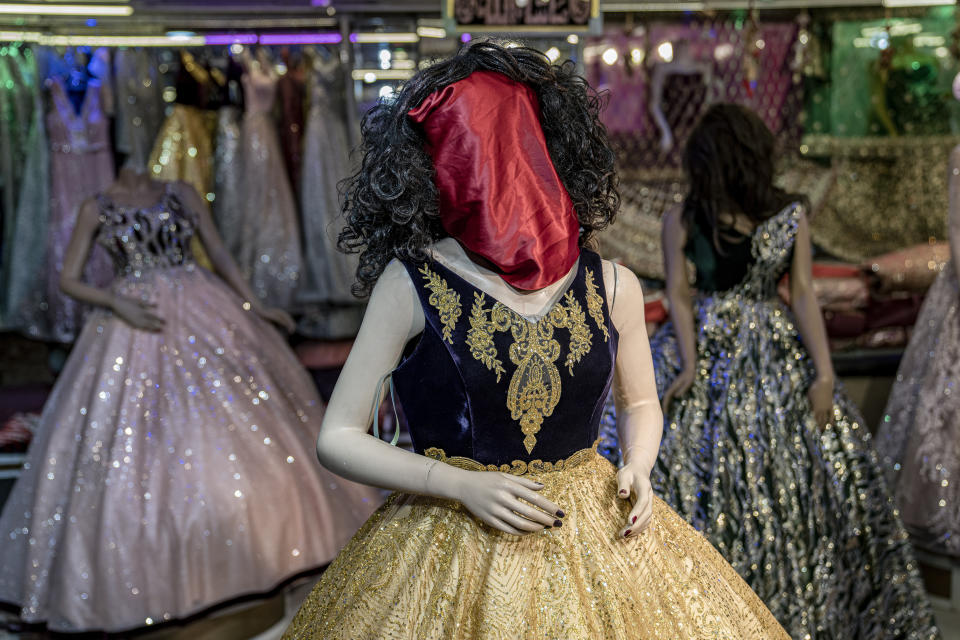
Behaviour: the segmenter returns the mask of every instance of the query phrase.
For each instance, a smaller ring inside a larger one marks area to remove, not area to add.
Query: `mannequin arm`
[[[823,317],[813,289],[812,280],[812,252],[809,227],[806,216],[801,214],[794,243],[794,251],[790,273],[791,307],[795,315],[799,335],[810,354],[816,371],[816,377],[809,392],[809,399],[818,423],[822,427],[829,423],[833,404],[834,372]]]
[[[669,125],[663,112],[662,97],[665,78],[667,71],[664,64],[660,64],[655,67],[651,89],[650,110],[653,118],[661,133],[661,149],[668,152],[673,143],[673,137]]]
[[[253,291],[224,244],[217,230],[206,202],[189,183],[179,181],[173,184],[174,191],[187,208],[196,213],[198,221],[198,234],[213,267],[218,275],[248,303],[254,312],[290,331],[296,327],[294,321],[282,310],[265,308]]]
[[[692,384],[696,374],[696,330],[684,248],[687,241],[687,233],[682,220],[682,212],[678,207],[666,211],[663,219],[662,244],[666,274],[666,292],[671,319],[677,336],[682,368],[672,384],[664,393],[662,403],[663,409],[667,409],[673,397],[684,394]]]
[[[639,282],[634,274],[622,266],[616,266],[618,273],[614,302],[611,315],[620,337],[614,375],[614,398],[617,415],[617,428],[624,465],[618,474],[618,496],[626,500],[633,492],[636,502],[621,533],[624,537],[637,534],[648,525],[652,512],[652,492],[649,477],[658,454],[663,428],[663,417],[657,395],[653,366],[645,320],[643,293]],[[612,283],[606,290],[614,291]]]
[[[960,281],[960,144],[952,150],[950,159],[949,192],[949,209],[948,230],[951,255],[951,265]]]
[[[460,501],[477,517],[496,529],[515,534],[534,532],[559,524],[560,508],[536,492],[543,487],[530,479],[495,472],[466,471],[406,450],[392,446],[368,434],[381,381],[398,363],[406,343],[424,330],[424,316],[412,282],[401,264],[395,261],[388,265],[372,292],[361,328],[335,387],[323,420],[317,442],[317,451],[320,462],[331,471],[353,481],[400,491]],[[539,508],[523,504],[520,498]]]
[[[99,208],[95,199],[91,198],[81,204],[75,226],[67,247],[59,280],[60,289],[67,295],[87,304],[108,308],[112,307],[114,295],[111,291],[89,285],[82,280],[82,273],[99,227]]]
[[[95,287],[83,282],[82,277],[83,269],[99,227],[99,207],[95,199],[88,199],[81,205],[75,226],[68,245],[59,281],[61,290],[67,295],[85,303],[110,309],[120,318],[136,329],[154,332],[162,331],[164,324],[163,319],[156,315],[156,306],[147,300],[131,298],[115,294],[109,290]]]

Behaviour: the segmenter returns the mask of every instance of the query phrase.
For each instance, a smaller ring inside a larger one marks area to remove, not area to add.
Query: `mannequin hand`
[[[667,414],[671,401],[676,397],[684,395],[691,387],[695,379],[696,371],[691,368],[684,368],[677,376],[673,382],[667,389],[664,394],[661,404],[663,413]]]
[[[165,321],[155,313],[157,306],[149,302],[118,295],[112,299],[110,309],[118,316],[136,329],[154,332],[158,332],[163,329]]]
[[[672,149],[673,145],[673,138],[672,134],[668,131],[664,131],[661,137],[660,144],[662,152],[668,152]]]
[[[829,378],[823,378],[819,377],[814,380],[808,392],[808,398],[816,421],[821,431],[832,422],[834,381]]]
[[[258,308],[257,313],[260,317],[279,326],[287,331],[287,333],[292,333],[296,328],[296,324],[292,317],[285,310],[278,308]]]
[[[646,529],[652,518],[653,493],[649,478],[650,474],[650,469],[640,462],[629,462],[619,470],[617,475],[618,485],[618,497],[625,500],[629,500],[632,493],[635,501],[632,509],[628,516],[626,525],[620,532],[620,537],[627,537],[634,536]]]
[[[563,513],[557,505],[537,492],[543,489],[543,485],[530,479],[499,472],[479,471],[464,471],[455,492],[456,497],[474,516],[495,529],[515,535],[523,535],[541,531],[545,528],[562,525]]]

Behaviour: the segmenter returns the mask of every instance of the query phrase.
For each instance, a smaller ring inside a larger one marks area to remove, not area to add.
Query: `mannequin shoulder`
[[[618,306],[622,302],[639,297],[642,304],[643,291],[639,279],[629,268],[605,259],[602,261],[604,282],[608,305],[614,304]]]
[[[423,330],[424,318],[415,286],[403,264],[396,258],[389,262],[380,276],[370,295],[364,320],[364,325],[383,327],[389,326],[391,332],[405,333],[409,339]]]
[[[642,314],[644,302],[642,287],[638,278],[631,270],[624,266],[607,260],[603,260],[603,274],[606,293],[607,303],[614,324],[621,332],[638,313]]]

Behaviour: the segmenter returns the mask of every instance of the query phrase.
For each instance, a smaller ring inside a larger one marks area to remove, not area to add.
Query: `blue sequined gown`
[[[659,500],[654,500],[652,524],[643,533],[623,539],[619,534],[632,505],[617,497],[615,469],[593,450],[604,399],[611,384],[619,337],[607,311],[601,261],[595,253],[582,251],[575,278],[565,294],[538,319],[525,318],[437,262],[404,263],[424,310],[425,326],[393,375],[398,398],[407,418],[416,452],[448,464],[476,472],[500,471],[535,479],[544,484],[543,493],[564,510],[563,524],[524,537],[502,533],[477,520],[459,502],[397,493],[366,523],[324,575],[283,637],[292,640],[700,640],[727,638],[741,640],[787,640],[783,630],[733,570],[706,541]]]
[[[324,404],[280,333],[242,306],[243,300],[221,280],[195,263],[189,245],[198,220],[170,190],[153,207],[124,207],[102,196],[98,243],[113,256],[117,274],[112,287],[117,294],[153,302],[166,326],[158,333],[138,330],[106,310],[93,310],[45,406],[22,473],[0,515],[0,601],[18,605],[22,619],[61,632],[100,630],[115,632],[180,619],[235,597],[268,591],[291,576],[327,564],[380,502],[379,491],[338,478],[317,465],[314,449]]]
[[[652,478],[655,492],[705,535],[757,593],[795,640],[885,640],[892,639],[929,640],[939,637],[918,573],[914,556],[888,491],[866,424],[838,385],[834,395],[834,423],[824,431],[816,424],[806,395],[814,375],[813,363],[800,338],[792,312],[777,298],[776,283],[790,268],[801,207],[793,205],[762,223],[741,248],[729,247],[724,255],[706,257],[703,251],[690,251],[697,266],[699,294],[695,301],[697,376],[689,392],[672,402],[666,415],[660,454]],[[673,322],[666,323],[651,340],[658,392],[662,395],[682,368]],[[709,234],[693,230],[688,248],[709,248]],[[609,438],[614,412],[609,404],[605,421]],[[732,281],[727,289],[704,291],[726,279]]]

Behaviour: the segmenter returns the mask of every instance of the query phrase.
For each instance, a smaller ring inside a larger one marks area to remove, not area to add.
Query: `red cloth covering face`
[[[427,139],[426,149],[433,159],[441,222],[447,233],[461,243],[467,251],[485,260],[510,285],[522,290],[536,290],[563,279],[579,257],[579,224],[572,202],[551,161],[540,121],[537,94],[529,87],[497,72],[479,71],[432,94],[407,115],[422,127]]]

